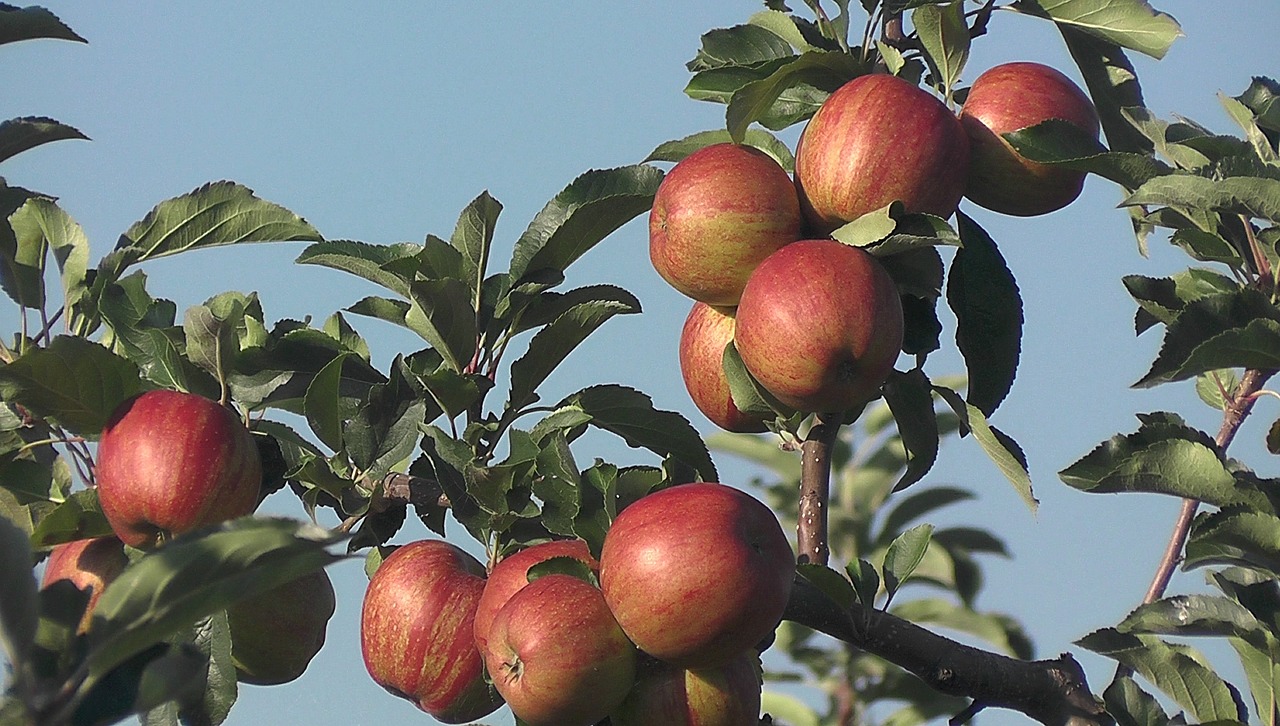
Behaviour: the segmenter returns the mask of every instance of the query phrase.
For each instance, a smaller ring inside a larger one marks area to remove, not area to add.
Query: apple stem
[[[802,459],[797,525],[798,562],[826,565],[829,558],[828,525],[829,492],[831,465],[831,451],[839,432],[840,416],[835,414],[818,414],[801,447]]]

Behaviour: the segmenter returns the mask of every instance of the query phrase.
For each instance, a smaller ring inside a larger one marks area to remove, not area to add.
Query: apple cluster
[[[184,533],[252,513],[259,503],[263,475],[259,453],[252,435],[230,409],[196,394],[161,389],[145,392],[120,404],[109,417],[98,444],[95,478],[99,502],[114,535],[75,541],[53,547],[41,581],[45,587],[64,579],[91,594],[78,630],[87,632],[99,596],[130,562],[124,547],[151,550]],[[337,601],[331,581],[322,569],[230,606],[226,612],[232,643],[232,659],[239,681],[259,685],[281,684],[298,678],[321,648]]]
[[[732,486],[706,482],[678,485],[652,493],[622,509],[606,535],[598,560],[582,540],[552,540],[529,546],[499,560],[490,572],[473,556],[443,540],[422,540],[399,547],[382,562],[370,580],[362,611],[361,634],[364,662],[374,681],[445,723],[462,723],[483,717],[506,703],[521,721],[532,726],[590,726],[607,717],[614,726],[665,725],[737,726],[758,724],[762,686],[757,649],[775,630],[789,597],[795,569],[793,552],[774,514],[762,503]]]
[[[1020,216],[1041,215],[1069,205],[1081,193],[1084,174],[1022,158],[1002,135],[1052,119],[1062,120],[1097,138],[1100,123],[1089,97],[1061,72],[1037,63],[1009,63],[988,70],[975,80],[958,115],[932,94],[894,75],[874,74],[857,77],[832,93],[806,125],[797,143],[793,177],[771,155],[749,146],[721,142],[694,151],[672,168],[657,191],[649,220],[649,256],[658,275],[695,302],[683,327],[679,349],[680,368],[692,402],[717,426],[736,433],[765,431],[766,414],[739,410],[732,397],[723,364],[730,341],[748,372],[782,406],[804,413],[847,411],[875,397],[902,348],[904,323],[900,297],[890,274],[869,252],[829,238],[835,229],[897,201],[905,212],[951,218],[963,196],[989,210]]]

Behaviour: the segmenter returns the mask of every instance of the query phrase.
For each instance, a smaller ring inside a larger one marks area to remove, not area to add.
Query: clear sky
[[[47,115],[80,128],[93,142],[61,142],[24,154],[0,169],[10,183],[54,194],[90,235],[95,260],[156,203],[214,180],[233,179],[304,216],[327,237],[386,243],[449,235],[459,211],[484,189],[504,203],[495,258],[502,261],[534,212],[586,169],[637,163],[661,142],[723,125],[723,107],[689,100],[681,93],[701,32],[742,22],[762,5],[746,0],[687,3],[361,3],[320,1],[151,3],[45,2],[90,43],[30,42],[1,47],[0,116]],[[1174,410],[1211,433],[1219,421],[1185,383],[1141,392],[1128,386],[1144,374],[1159,345],[1159,330],[1134,338],[1131,302],[1119,281],[1124,274],[1167,275],[1187,265],[1187,257],[1154,239],[1150,260],[1138,255],[1115,185],[1092,178],[1075,206],[1039,219],[1011,219],[965,205],[1000,245],[1022,290],[1027,321],[1019,379],[993,421],[1025,448],[1041,509],[1034,517],[972,441],[949,441],[925,482],[972,486],[981,496],[938,520],[992,528],[1007,540],[1014,559],[986,561],[987,583],[978,605],[1020,617],[1043,656],[1052,657],[1094,628],[1115,624],[1141,599],[1176,513],[1177,501],[1151,496],[1106,497],[1082,494],[1062,485],[1055,474],[1112,434],[1136,429],[1135,412]],[[613,319],[549,381],[550,398],[593,383],[619,382],[649,393],[659,408],[680,410],[705,433],[713,430],[687,399],[676,363],[676,340],[690,303],[660,280],[648,264],[644,221],[637,219],[572,268],[568,285],[608,282],[631,289],[641,300],[645,314]],[[1276,0],[1156,0],[1155,5],[1180,19],[1185,33],[1162,63],[1135,57],[1149,107],[1162,117],[1183,114],[1222,132],[1235,133],[1215,97],[1240,93],[1253,75],[1280,75],[1274,32],[1280,23]],[[376,724],[432,722],[408,703],[386,694],[367,677],[359,653],[358,620],[365,579],[359,560],[331,567],[340,599],[327,644],[302,679],[280,688],[244,687],[228,724]],[[332,271],[292,264],[302,245],[284,244],[205,251],[145,265],[152,292],[186,307],[228,289],[259,292],[269,320],[310,316],[319,320],[372,292],[370,286]],[[998,12],[989,36],[976,41],[965,79],[1008,59],[1044,61],[1078,77],[1057,35],[1042,21]],[[1259,443],[1278,406],[1265,398],[1231,451],[1270,477],[1278,472]],[[373,346],[379,364],[420,344],[387,324],[350,316]],[[656,462],[603,437],[575,452],[579,461]],[[1077,651],[1097,692],[1110,681],[1112,663]],[[757,472],[719,455],[723,480],[741,485]],[[929,359],[933,376],[962,371],[957,355],[944,351]],[[273,496],[272,510],[303,516],[297,502]],[[12,331],[17,309],[0,302],[0,326]],[[984,723],[1023,723],[1020,715],[992,714]],[[1175,579],[1175,587],[1199,588],[1201,574]],[[412,521],[396,542],[427,535]],[[505,709],[485,722],[510,723]]]

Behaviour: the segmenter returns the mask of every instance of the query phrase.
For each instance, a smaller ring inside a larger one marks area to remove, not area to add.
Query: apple
[[[473,640],[473,623],[477,605],[485,586],[485,567],[470,554],[443,540],[421,540],[399,547],[383,561],[370,580],[363,603],[361,619],[361,644],[364,663],[373,680],[395,695],[406,698],[438,720],[447,723],[462,723],[478,719],[496,710],[502,702],[485,680],[482,657]]]
[[[46,562],[41,586],[46,587],[59,580],[70,580],[79,590],[90,589],[89,601],[78,627],[78,632],[83,633],[89,629],[93,610],[106,587],[122,572],[129,562],[121,541],[114,535],[68,542],[53,547]]]
[[[749,280],[736,314],[735,344],[747,369],[765,389],[786,405],[805,412],[839,412],[855,408],[872,399],[893,368],[903,341],[904,321],[901,301],[895,283],[881,264],[863,249],[831,240],[803,240],[783,248],[762,263]]]
[[[1055,69],[1038,63],[1014,62],[996,66],[982,73],[972,84],[960,115],[960,120],[970,140],[971,157],[966,195],[972,202],[990,210],[1016,216],[1036,216],[1063,208],[1075,200],[1082,191],[1085,176],[1083,172],[1033,162],[1018,154],[1001,135],[1051,119],[1062,119],[1078,127],[1096,139],[1100,131],[1099,119],[1092,101],[1073,81]]]
[[[678,667],[703,668],[721,666],[767,638],[778,625],[789,597],[795,572],[793,551],[772,510],[743,491],[723,484],[702,482],[678,485],[649,494],[621,510],[608,531],[602,548],[600,578],[605,600],[627,636],[644,652]]]
[[[609,716],[612,726],[646,726],[657,723],[667,726],[758,726],[761,707],[762,680],[758,654],[749,649],[721,667],[698,670],[682,669],[660,663],[643,673],[621,706]]]
[[[656,272],[677,290],[693,299],[716,305],[735,305],[749,274],[757,264],[775,250],[801,237],[802,218],[796,190],[786,171],[771,156],[751,146],[723,143],[704,147],[684,158],[670,170],[656,192],[649,219],[649,254]]]
[[[683,326],[678,350],[679,362],[683,379],[691,399],[697,408],[713,423],[724,430],[743,433],[762,432],[767,430],[764,417],[745,413],[738,409],[732,398],[723,365],[723,355],[726,347],[734,338],[735,319],[733,309],[712,306],[702,302],[695,302]]]
[[[501,559],[489,574],[483,593],[478,603],[474,623],[474,635],[477,647],[483,653],[486,647],[489,630],[498,611],[514,594],[528,584],[527,573],[532,566],[556,557],[570,557],[586,563],[591,570],[598,573],[599,566],[597,560],[591,554],[585,542],[577,539],[543,542],[520,550]]]
[[[168,390],[150,390],[116,407],[106,425],[97,448],[96,481],[101,508],[115,533],[127,546],[150,548],[173,535],[252,513],[257,506],[262,480],[262,468],[258,450],[249,432],[231,410],[202,396]]]
[[[484,659],[495,686],[506,700],[513,713],[530,726],[591,726],[609,715],[622,702],[635,681],[637,652],[618,624],[597,587],[570,574],[549,574],[537,579],[515,593],[498,612],[491,627]]]
[[[330,578],[324,570],[316,570],[275,588],[236,602],[226,610],[232,645],[232,660],[237,672],[237,681],[257,685],[279,685],[299,678],[325,642],[327,624],[335,612],[335,593]]]
[[[900,200],[908,213],[927,213],[946,218],[954,213],[963,194],[969,158],[968,138],[955,115],[935,96],[900,78],[883,73],[857,77],[832,93],[806,125],[796,149],[795,178],[803,210],[814,234],[823,235],[869,212]]]

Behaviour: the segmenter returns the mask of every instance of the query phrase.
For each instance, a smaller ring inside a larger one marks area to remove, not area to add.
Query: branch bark
[[[802,457],[797,526],[798,560],[803,563],[827,564],[829,558],[828,521],[831,451],[838,434],[840,423],[838,418],[819,415],[801,446]]]

